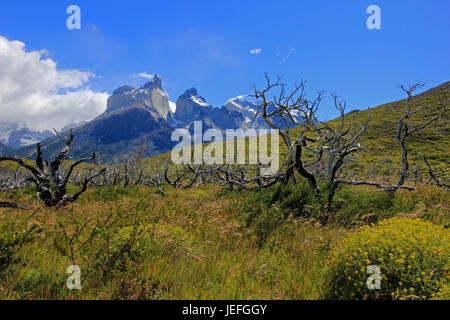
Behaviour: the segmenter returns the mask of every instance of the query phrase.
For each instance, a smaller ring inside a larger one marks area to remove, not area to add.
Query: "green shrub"
[[[327,275],[326,296],[333,299],[401,299],[406,297],[423,299],[449,297],[448,285],[450,280],[450,231],[427,221],[417,219],[393,218],[381,222],[377,225],[364,226],[358,231],[351,233],[346,237],[332,250],[326,270]],[[377,265],[381,272],[381,288],[377,290],[369,290],[366,283],[369,276],[366,272],[369,265]]]
[[[128,185],[127,187],[119,186],[113,186],[107,185],[109,186],[105,186],[94,188],[92,188],[92,192],[85,195],[85,199],[91,201],[104,201],[102,202],[113,201],[119,199],[125,196],[137,197],[139,193],[139,186],[133,185]]]
[[[101,237],[97,239],[97,244],[88,249],[89,263],[90,265],[87,269],[89,278],[98,280],[100,286],[108,283],[112,286],[111,296],[115,299],[126,299],[137,298],[142,299],[153,298],[164,285],[144,274],[144,262],[147,257],[157,254],[162,254],[169,259],[176,259],[183,254],[184,250],[188,250],[194,248],[195,240],[180,227],[157,224],[148,224],[150,225],[129,226],[107,233],[102,233]]]
[[[33,296],[39,298],[52,299],[65,297],[68,292],[66,285],[67,275],[61,273],[48,270],[36,269],[30,269],[23,272],[18,278],[14,290],[18,296],[19,299],[25,299]]]
[[[36,195],[37,190],[35,185],[33,184],[28,184],[21,189],[21,193],[17,188],[11,191],[10,190],[7,194],[10,200],[15,201],[19,201],[25,196],[29,196],[31,197]]]
[[[269,208],[274,207],[278,211],[280,217],[285,217],[292,215],[295,217],[312,215],[312,205],[316,200],[310,190],[309,186],[305,180],[301,179],[296,185],[290,184],[281,184],[258,191],[246,191],[242,199],[240,209],[240,217],[246,226],[250,226],[255,218],[268,210]]]
[[[94,272],[93,276],[98,278],[104,282],[114,278],[120,277],[129,272],[134,272],[140,269],[142,260],[153,251],[163,252],[169,257],[174,257],[182,253],[183,250],[194,247],[195,240],[180,227],[157,224],[148,224],[150,225],[131,226],[125,227],[118,230],[105,230],[101,232],[97,238],[96,243],[87,248],[88,253],[91,257],[89,260],[93,262],[92,269]]]
[[[0,277],[2,274],[8,266],[14,253],[14,248],[16,241],[7,234],[2,232],[1,234],[0,232]]]
[[[308,184],[305,179],[299,179],[296,185],[290,184],[285,185],[281,184],[254,192],[246,191],[240,203],[238,213],[238,217],[241,221],[244,227],[249,227],[253,228],[257,237],[258,246],[262,246],[264,242],[280,223],[290,216],[295,217],[308,217],[315,216],[319,211],[320,205],[318,199],[312,193]]]
[[[35,235],[42,231],[36,224],[32,224],[31,226],[27,226],[26,224],[18,222],[11,222],[0,225],[0,277],[1,277],[12,261],[14,255],[24,244],[33,240]]]
[[[383,191],[371,189],[365,189],[360,187],[356,189],[352,186],[342,185],[338,188],[330,209],[329,207],[330,212],[335,213],[335,218],[339,220],[351,220],[356,217],[372,214],[374,219],[370,222],[378,221],[380,214],[384,214],[391,211],[391,210],[394,205],[395,193],[390,191]]]

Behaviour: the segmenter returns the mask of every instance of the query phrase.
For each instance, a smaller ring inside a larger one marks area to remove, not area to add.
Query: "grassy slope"
[[[395,135],[397,128],[397,121],[404,113],[406,109],[406,100],[402,100],[382,105],[368,110],[356,112],[352,114],[357,120],[366,120],[370,111],[372,120],[369,124],[368,129],[362,140],[362,145],[369,151],[360,156],[363,166],[379,163],[382,159],[389,159],[399,163],[401,156],[400,148],[395,140]],[[432,165],[443,169],[448,167],[450,163],[450,116],[449,111],[437,121],[422,130],[415,133],[407,139],[407,146],[411,161],[414,166],[417,159],[417,151],[425,155]],[[439,114],[442,104],[450,99],[450,81],[438,86],[414,97],[413,102],[415,106],[422,106],[421,111],[409,118],[406,122],[410,127],[415,127],[425,123],[429,119]],[[337,124],[339,120],[337,119],[329,122],[333,124]]]
[[[252,228],[244,227],[240,218],[242,206],[248,203],[244,193],[217,194],[218,186],[204,186],[183,190],[170,190],[170,196],[163,197],[157,193],[155,188],[129,186],[125,188],[92,188],[76,203],[61,209],[44,208],[35,205],[33,189],[25,190],[22,197],[17,192],[0,197],[13,197],[30,206],[31,210],[0,209],[0,226],[10,230],[9,224],[19,224],[19,230],[35,222],[42,230],[33,240],[17,250],[14,261],[0,277],[0,299],[232,299],[323,299],[324,285],[324,266],[328,261],[329,249],[350,230],[337,225],[328,225],[325,229],[312,219],[300,219],[277,222],[262,247],[258,247],[256,239],[258,233]],[[106,265],[103,260],[112,258],[105,244],[105,236],[101,232],[83,246],[97,220],[105,221],[110,214],[115,222],[111,227],[106,223],[100,224],[114,234],[134,224],[137,216],[141,226],[155,224],[165,227],[156,230],[155,236],[164,241],[153,241],[143,256],[133,256],[131,262],[126,254],[122,256],[125,264]],[[397,193],[394,203],[397,215],[406,212],[408,216],[422,217],[442,224],[449,205],[444,188],[429,187],[411,192],[401,191]],[[55,243],[62,244],[60,224],[64,226],[67,233],[72,236],[77,225],[74,221],[82,222],[85,218],[90,220],[73,247],[82,248],[75,256],[75,261],[82,271],[82,291],[70,291],[65,288],[66,267],[74,263],[55,248]],[[346,194],[352,202],[360,199],[357,210],[370,213],[367,194],[362,197],[349,189]],[[111,280],[100,280],[101,270],[105,266],[111,268]],[[187,241],[180,239],[179,234],[186,236]]]
[[[160,197],[153,188],[117,188],[108,190],[90,189],[78,203],[61,210],[41,209],[37,212],[19,213],[15,210],[0,210],[0,223],[23,220],[28,224],[34,222],[44,227],[43,236],[28,244],[21,250],[17,264],[12,266],[2,284],[4,289],[0,291],[0,299],[32,298],[58,299],[71,298],[98,299],[130,298],[135,286],[124,291],[119,286],[125,284],[133,286],[129,277],[133,270],[124,270],[112,281],[100,286],[94,282],[83,282],[83,291],[69,292],[60,281],[71,261],[56,251],[52,242],[55,236],[54,227],[61,220],[68,230],[75,228],[68,218],[71,214],[77,217],[103,218],[110,212],[114,212],[114,216],[130,216],[139,210],[142,224],[154,223],[180,229],[196,241],[187,247],[171,237],[138,263],[143,268],[136,277],[160,289],[145,295],[146,299],[228,299],[273,298],[311,299],[320,297],[320,266],[326,252],[316,249],[322,247],[326,238],[339,233],[339,230],[322,231],[309,224],[292,232],[300,241],[294,241],[292,237],[283,239],[289,242],[290,254],[273,254],[270,249],[261,250],[256,246],[250,231],[241,228],[236,220],[235,211],[239,199],[235,197],[216,197],[217,187],[205,186],[186,190],[174,190],[169,197]],[[85,275],[93,271],[81,252],[76,258]],[[32,195],[26,195],[22,200],[33,206]]]

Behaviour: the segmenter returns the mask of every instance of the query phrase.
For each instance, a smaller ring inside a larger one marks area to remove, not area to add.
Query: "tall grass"
[[[35,204],[33,192],[25,192],[19,200],[34,209],[28,210],[2,209],[0,216],[3,237],[1,243],[11,251],[0,274],[0,299],[319,299],[325,296],[324,269],[332,245],[357,226],[395,215],[417,216],[442,224],[448,223],[448,191],[432,187],[422,188],[413,192],[386,193],[369,188],[356,188],[344,186],[338,190],[335,204],[331,211],[334,218],[325,226],[321,222],[324,201],[311,194],[307,185],[300,181],[296,186],[279,186],[256,193],[242,192],[220,192],[218,186],[204,186],[183,190],[169,190],[169,196],[161,196],[155,189],[132,186],[126,188],[118,187],[94,188],[88,190],[78,202],[61,209],[44,208]],[[66,285],[66,268],[75,263],[81,268],[82,289],[69,291]],[[13,241],[14,237],[27,231],[34,225],[33,232],[19,243]]]

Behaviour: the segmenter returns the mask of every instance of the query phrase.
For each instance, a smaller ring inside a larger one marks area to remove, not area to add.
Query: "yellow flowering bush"
[[[341,240],[331,251],[328,264],[325,268],[326,272],[326,297],[332,299],[426,299],[435,298],[446,299],[450,298],[449,284],[450,280],[450,230],[421,219],[392,218],[380,222],[376,225],[364,226],[357,231],[351,233]],[[367,285],[368,279],[373,273],[367,273],[368,266],[378,266],[380,273],[380,289],[369,289]]]

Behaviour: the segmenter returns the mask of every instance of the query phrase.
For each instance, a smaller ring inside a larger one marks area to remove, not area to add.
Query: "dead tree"
[[[177,166],[171,176],[169,176],[168,163],[166,162],[164,169],[164,178],[166,182],[170,185],[175,188],[181,187],[183,183],[183,182],[186,177],[188,173],[185,166],[184,165],[181,171]]]
[[[398,189],[414,190],[413,187],[404,186],[409,167],[406,143],[407,137],[431,124],[442,116],[446,110],[446,105],[443,106],[439,114],[431,118],[423,124],[413,128],[408,125],[405,120],[419,111],[420,107],[414,110],[412,104],[412,92],[422,85],[420,84],[401,88],[408,95],[406,112],[398,121],[395,139],[402,149],[402,168],[399,180],[395,185],[384,185],[376,182],[359,180],[348,180],[349,174],[343,171],[344,164],[351,159],[352,155],[364,150],[360,143],[371,119],[370,112],[367,120],[359,124],[354,121],[348,125],[345,113],[346,103],[336,95],[332,94],[334,105],[340,114],[340,122],[336,128],[317,119],[316,114],[324,95],[324,91],[319,91],[313,99],[307,98],[305,92],[305,82],[300,82],[290,93],[286,93],[286,86],[282,84],[280,76],[273,83],[266,74],[266,87],[262,90],[254,89],[254,96],[260,100],[260,106],[257,112],[271,128],[278,130],[288,151],[283,180],[286,183],[290,181],[295,183],[294,172],[307,179],[312,191],[317,195],[323,193],[318,184],[319,178],[327,181],[327,202],[329,207],[339,184],[362,185],[370,185],[381,189],[394,191]],[[302,158],[305,151],[313,155],[314,160],[305,163]],[[300,133],[293,138],[291,127],[300,127]],[[430,171],[430,175],[432,180],[439,185],[439,181]],[[303,117],[302,121],[298,121],[298,116]],[[279,123],[284,124],[282,129]],[[275,96],[272,91],[276,91]]]
[[[266,73],[266,87],[262,90],[255,89],[255,98],[262,100],[258,112],[270,127],[278,130],[288,151],[288,156],[286,162],[286,170],[284,174],[284,183],[291,181],[295,184],[294,172],[307,179],[312,191],[317,195],[323,193],[318,184],[318,175],[307,169],[321,162],[325,163],[324,171],[328,187],[328,204],[332,200],[339,183],[344,183],[348,181],[338,178],[346,159],[353,153],[363,150],[359,142],[366,131],[370,118],[360,125],[353,123],[346,127],[345,119],[345,102],[339,99],[338,95],[332,95],[336,109],[340,112],[340,124],[337,129],[317,119],[316,114],[324,95],[324,91],[319,91],[313,99],[307,99],[305,92],[305,82],[300,82],[290,93],[286,93],[285,85],[280,82],[282,78],[278,77],[277,82],[271,82]],[[304,164],[302,157],[305,150],[314,155],[314,160]],[[292,136],[291,126],[302,127],[297,137]],[[272,91],[279,90],[272,100],[268,98]],[[284,123],[284,131],[277,123]],[[303,122],[298,119],[299,114],[303,118]]]
[[[252,191],[257,191],[271,186],[283,180],[285,176],[285,172],[279,172],[273,175],[261,175],[261,164],[258,163],[253,177],[252,177],[248,166],[241,166],[232,164],[224,165],[210,169],[210,173],[212,178],[212,181],[217,182],[227,190],[242,189]]]
[[[442,187],[443,185],[443,184],[437,177],[431,167],[431,166],[424,155],[421,155],[422,159],[426,165],[428,169],[428,172],[430,177],[426,184],[428,184],[432,181],[438,186]]]
[[[159,162],[158,162],[155,169],[146,176],[144,183],[144,185],[148,186],[152,186],[156,187],[161,194],[164,195],[166,194],[165,190],[162,187],[163,183],[165,182],[165,178],[167,174],[167,165],[161,166],[163,165]]]
[[[13,174],[9,172],[11,171],[7,170],[5,171],[7,172],[1,172],[0,175],[0,190],[6,192],[14,190],[18,190],[20,194],[22,194],[22,190],[25,186],[29,184],[31,182],[27,179],[27,175],[21,169],[20,165],[19,164]]]
[[[413,115],[419,112],[423,108],[420,106],[414,109],[413,102],[413,92],[424,85],[420,82],[413,85],[406,86],[402,85],[399,87],[407,94],[406,107],[405,113],[398,119],[395,139],[401,149],[401,159],[402,159],[400,175],[398,182],[394,185],[383,185],[378,183],[367,181],[354,181],[356,180],[346,181],[343,180],[339,182],[355,185],[370,185],[382,189],[394,191],[398,189],[414,190],[416,188],[405,186],[404,184],[408,176],[409,169],[408,152],[406,142],[408,137],[409,137],[414,133],[423,129],[443,116],[446,111],[446,103],[443,104],[439,113],[422,124],[413,128],[405,122]],[[434,181],[438,186],[442,186],[442,184],[434,174],[428,162],[423,156],[423,159],[429,170],[430,178],[427,183]],[[417,172],[417,176],[421,175],[421,173]]]
[[[0,208],[5,208],[20,209],[24,210],[25,209],[30,209],[26,206],[14,203],[8,202],[0,202]]]
[[[192,173],[192,177],[191,177],[189,182],[182,188],[185,189],[192,187],[196,182],[204,171],[205,166],[204,162],[203,164],[199,165],[193,167],[188,164],[187,163],[187,167]]]
[[[71,150],[71,144],[74,137],[71,130],[66,141],[65,146],[61,152],[57,155],[53,161],[49,163],[43,160],[41,146],[37,143],[37,148],[36,167],[28,164],[21,159],[12,157],[0,157],[0,161],[13,161],[30,172],[30,178],[37,188],[38,195],[43,202],[45,206],[51,207],[76,201],[82,193],[86,191],[90,181],[104,173],[105,168],[85,178],[80,190],[76,193],[72,195],[66,195],[68,181],[75,168],[82,163],[90,160],[95,161],[95,153],[92,154],[92,157],[78,160],[71,164],[68,171],[64,174],[63,164]]]
[[[400,117],[397,123],[397,129],[395,138],[396,142],[400,145],[402,152],[402,169],[401,174],[399,180],[396,185],[398,187],[402,187],[407,177],[409,167],[407,147],[406,144],[406,139],[414,133],[425,128],[427,126],[443,116],[446,110],[446,104],[443,104],[439,114],[431,118],[423,124],[416,127],[410,127],[405,121],[412,116],[420,111],[422,107],[420,106],[414,109],[413,104],[413,97],[412,93],[419,88],[424,85],[420,82],[413,85],[406,86],[402,85],[399,87],[407,94],[406,109],[405,113]],[[431,170],[427,161],[424,161],[430,169]]]
[[[290,94],[286,95],[285,90],[285,85],[280,82],[280,76],[273,84],[266,73],[266,79],[267,83],[266,88],[260,91],[254,88],[256,98],[263,100],[257,114],[261,114],[265,122],[273,129],[278,130],[288,151],[288,157],[286,163],[286,169],[284,177],[285,184],[290,180],[295,183],[295,179],[294,174],[295,170],[302,176],[307,179],[312,189],[316,194],[321,193],[315,176],[305,168],[302,159],[302,152],[308,138],[304,136],[304,132],[295,140],[291,139],[290,128],[290,123],[297,126],[304,124],[298,122],[294,117],[294,113],[300,112],[300,114],[306,116],[307,112],[306,108],[316,109],[323,98],[323,92],[318,92],[317,97],[312,101],[305,98],[304,86],[303,82],[296,86]],[[274,96],[273,101],[266,97],[273,89],[280,89],[278,96]],[[285,130],[280,130],[280,126],[275,123],[275,120],[280,120],[284,124]],[[274,110],[268,111],[269,107],[273,107]],[[314,115],[309,116],[314,117]]]

